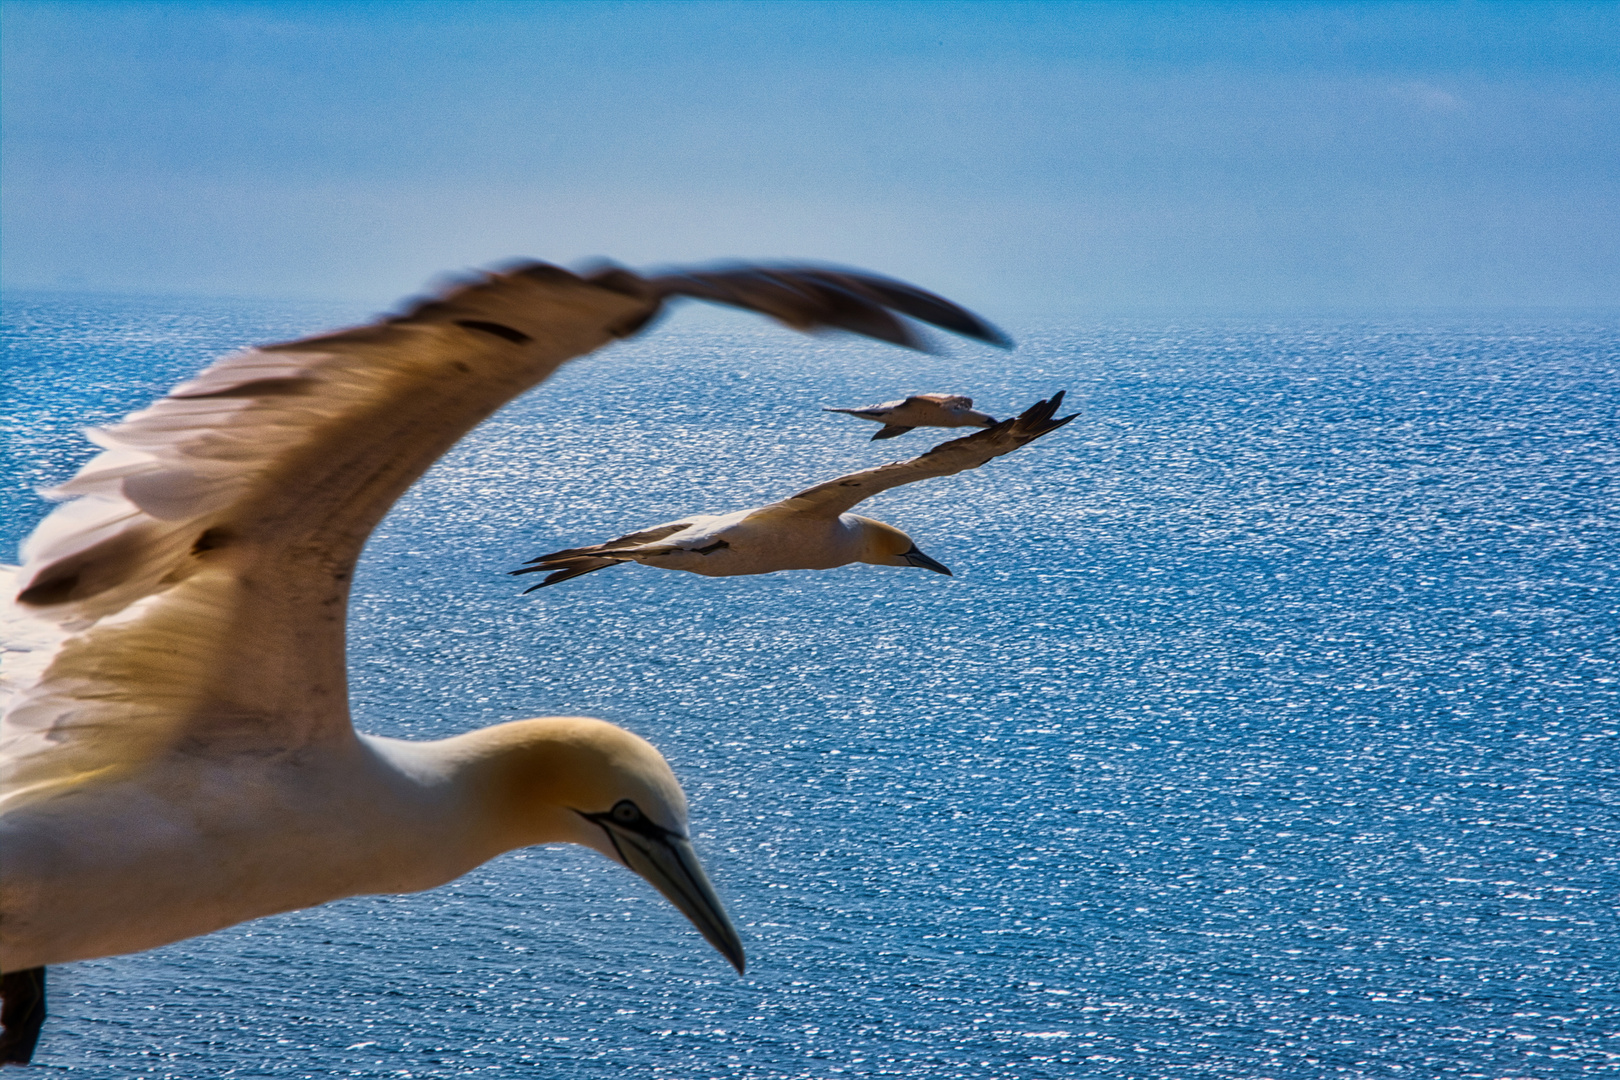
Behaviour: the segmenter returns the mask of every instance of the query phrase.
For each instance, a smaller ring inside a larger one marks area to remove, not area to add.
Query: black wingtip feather
[[[837,269],[802,266],[767,267],[733,264],[700,271],[679,271],[644,280],[654,297],[686,296],[760,312],[807,333],[823,329],[844,330],[920,351],[932,351],[930,344],[896,317],[896,313],[1002,348],[1011,348],[1011,339],[983,319],[945,299],[899,281]]]
[[[1001,330],[972,312],[938,296],[903,282],[874,275],[850,272],[811,271],[806,275],[855,283],[904,315],[1003,349],[1012,349],[1015,343]]]
[[[979,436],[993,436],[1003,434],[1017,427],[1022,440],[1021,445],[1056,430],[1078,417],[1078,412],[1055,420],[1053,416],[1063,400],[1066,391],[1059,391],[1050,398],[1038,401],[1015,417],[1006,419],[979,433]]]

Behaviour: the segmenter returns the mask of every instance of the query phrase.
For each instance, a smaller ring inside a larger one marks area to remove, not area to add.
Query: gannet
[[[612,266],[586,276],[531,262],[463,284],[371,325],[228,356],[113,428],[89,434],[104,450],[51,495],[65,500],[24,542],[22,568],[6,568],[4,716],[0,723],[0,966],[6,1028],[0,1059],[26,1062],[40,1030],[46,965],[143,950],[252,919],[359,894],[429,890],[514,847],[565,841],[589,847],[647,879],[741,972],[745,952],[687,837],[687,802],[668,764],[648,742],[598,719],[565,716],[516,721],[428,743],[357,734],[348,715],[344,637],[351,578],[364,541],[397,497],[470,428],[567,361],[646,327],[671,297],[694,296],[759,311],[801,330],[844,329],[915,347],[919,340],[896,312],[996,343],[998,332],[959,307],[900,282],[834,270],[740,266],[646,278]]]
[[[918,427],[990,427],[998,422],[989,414],[973,409],[973,399],[967,396],[930,393],[909,396],[903,399],[860,408],[824,407],[823,411],[846,414],[877,422],[886,425],[871,437],[872,441],[894,438]]]
[[[920,551],[909,535],[889,524],[846,512],[881,491],[916,481],[962,472],[1013,451],[1073,420],[1075,415],[1052,419],[1065,394],[1061,390],[1050,399],[1036,403],[1015,419],[1002,421],[985,431],[938,445],[918,457],[839,477],[765,506],[721,515],[694,515],[599,544],[567,549],[537,557],[511,574],[551,573],[526,593],[626,561],[713,577],[761,574],[787,570],[828,569],[858,562],[880,565],[921,567],[950,577],[951,570]]]

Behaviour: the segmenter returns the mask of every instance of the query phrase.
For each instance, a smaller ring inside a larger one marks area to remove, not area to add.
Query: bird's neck
[[[566,842],[598,847],[597,828],[588,824],[575,809],[588,800],[579,753],[581,738],[602,722],[587,719],[560,717],[517,721],[484,728],[432,743],[393,743],[387,750],[396,767],[423,785],[444,789],[460,808],[464,831],[462,844],[473,865],[520,847]]]

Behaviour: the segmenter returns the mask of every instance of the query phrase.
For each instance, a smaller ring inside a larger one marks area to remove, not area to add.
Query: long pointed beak
[[[704,871],[690,842],[672,833],[657,837],[616,827],[609,821],[603,821],[617,849],[629,867],[649,882],[690,920],[706,940],[724,956],[740,974],[744,972],[746,960],[742,943]]]
[[[901,557],[907,561],[910,565],[924,568],[948,576],[954,576],[950,569],[920,551],[914,544],[909,551],[903,553]]]

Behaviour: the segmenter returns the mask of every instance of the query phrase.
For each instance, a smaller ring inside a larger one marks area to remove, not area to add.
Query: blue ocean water
[[[1620,323],[1593,321],[1126,323],[1021,329],[1012,355],[955,343],[929,357],[844,338],[804,339],[765,325],[686,319],[574,365],[476,431],[404,499],[368,548],[355,590],[351,661],[355,718],[362,730],[424,738],[524,715],[585,711],[631,727],[664,750],[690,794],[696,843],[750,950],[741,979],[646,885],[591,853],[558,847],[517,852],[428,895],[355,899],[131,956],[55,968],[41,1067],[91,1077],[1016,1077],[1576,1077],[1620,1072],[1618,572],[1620,568]],[[1082,416],[1062,432],[975,472],[892,491],[862,509],[905,529],[958,576],[872,567],[722,580],[620,567],[527,597],[505,571],[532,555],[690,513],[741,508],[932,444],[926,433],[874,445],[862,422],[817,411],[931,389],[966,391],[1000,416],[1062,387]],[[90,452],[75,430],[136,408],[225,349],[356,320],[367,312],[291,304],[11,296],[5,311],[9,453],[1,517],[9,551],[44,511],[31,489],[66,477]]]

